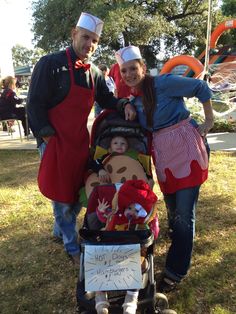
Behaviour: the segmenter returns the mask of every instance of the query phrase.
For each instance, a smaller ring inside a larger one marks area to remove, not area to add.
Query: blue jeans
[[[167,209],[169,226],[172,232],[171,235],[172,242],[168,251],[166,260],[165,271],[166,275],[170,278],[178,282],[186,275],[189,268],[192,254],[194,234],[195,234],[195,210],[199,194],[200,185],[195,187],[180,190],[172,194],[165,194],[164,198]]]
[[[71,204],[52,201],[52,205],[53,209],[54,217],[53,235],[63,239],[64,246],[67,253],[73,256],[79,253],[80,251],[79,245],[77,241],[78,234],[76,228],[76,218],[80,211],[81,207],[80,203]],[[44,142],[39,146],[39,151],[41,160],[46,148],[46,143]]]
[[[100,113],[103,109],[103,107],[102,109],[96,101],[94,104],[94,109],[95,117],[94,115],[95,119]]]

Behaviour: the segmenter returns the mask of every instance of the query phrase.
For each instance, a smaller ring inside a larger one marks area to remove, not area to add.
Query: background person
[[[83,178],[89,155],[89,133],[87,127],[87,120],[95,99],[103,107],[124,110],[126,119],[134,119],[135,111],[126,99],[117,99],[109,91],[103,76],[95,65],[87,63],[89,59],[96,50],[103,26],[103,22],[98,18],[87,13],[82,13],[76,26],[72,31],[72,45],[65,50],[42,57],[36,65],[33,72],[28,97],[28,113],[30,124],[35,135],[40,152],[43,157],[39,168],[38,181],[39,188],[43,195],[52,200],[56,226],[57,234],[62,236],[65,248],[76,264],[79,265],[79,246],[77,242],[76,221],[76,214],[80,207],[77,199],[79,190],[83,183]]]
[[[16,119],[21,121],[25,136],[29,135],[30,131],[28,125],[27,127],[26,112],[25,107],[16,107],[16,105],[18,105],[22,104],[23,100],[17,96],[15,91],[16,89],[16,82],[17,82],[16,78],[15,78],[11,76],[8,76],[3,79],[2,78],[1,84],[2,90],[0,98],[0,119],[3,120],[12,119]]]
[[[167,255],[164,273],[158,286],[158,290],[166,292],[173,290],[176,286],[186,275],[190,265],[195,227],[195,210],[201,185],[208,177],[208,156],[205,144],[205,137],[213,125],[213,113],[211,103],[211,92],[206,82],[196,79],[183,77],[167,74],[153,77],[146,75],[146,69],[139,48],[134,46],[128,46],[116,52],[116,59],[119,64],[122,78],[136,96],[133,100],[138,116],[141,125],[153,133],[153,140],[154,160],[158,182],[163,193],[167,209],[172,242]],[[190,117],[190,113],[185,104],[184,97],[196,97],[202,102],[205,115],[205,122],[198,126],[196,122]]]
[[[107,86],[110,92],[111,92],[115,95],[113,96],[117,96],[116,90],[116,86],[114,81],[113,78],[108,75],[109,71],[109,68],[104,64],[99,64],[98,67],[102,72],[104,76],[106,83]],[[95,113],[95,118],[99,115],[102,110],[102,109],[96,101],[94,105]]]
[[[117,97],[128,97],[128,99],[131,95],[131,88],[125,84],[125,83],[122,79],[120,72],[119,64],[117,63],[116,63],[112,65],[109,72],[109,76],[113,78],[115,82],[116,86],[116,89]]]

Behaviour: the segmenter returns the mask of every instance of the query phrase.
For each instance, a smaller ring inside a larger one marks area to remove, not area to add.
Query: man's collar
[[[78,57],[77,56],[72,46],[69,47],[72,63],[74,64]]]
[[[74,46],[71,46],[69,47],[72,61],[73,64],[75,64],[76,60],[78,60],[79,57],[77,56],[73,47]],[[86,63],[92,63],[87,59],[85,59],[81,62]]]

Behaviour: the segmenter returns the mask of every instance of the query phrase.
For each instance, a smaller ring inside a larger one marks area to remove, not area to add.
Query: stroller
[[[156,283],[154,277],[154,270],[153,253],[155,240],[152,232],[148,229],[141,230],[115,231],[90,230],[88,223],[85,216],[84,228],[80,229],[79,233],[81,250],[80,263],[80,270],[76,293],[77,301],[77,312],[83,314],[96,314],[95,305],[95,289],[85,289],[89,282],[96,282],[96,275],[103,273],[102,269],[98,269],[87,279],[88,272],[86,271],[88,264],[94,262],[94,269],[99,262],[96,263],[97,253],[102,250],[107,251],[108,249],[117,252],[123,247],[130,245],[139,246],[140,250],[144,248],[146,253],[145,257],[148,262],[148,266],[141,276],[141,288],[139,292],[137,313],[148,314],[154,313],[171,314],[176,314],[175,311],[168,309],[168,301],[165,295],[156,292]],[[134,121],[126,121],[115,111],[105,110],[96,119],[92,127],[91,138],[91,146],[93,150],[92,154],[96,154],[96,147],[98,146],[107,149],[109,145],[111,137],[115,134],[119,134],[128,138],[130,148],[141,153],[139,160],[143,160],[143,167],[147,173],[151,171],[151,162],[149,157],[151,156],[151,138],[148,132],[142,129],[138,123]],[[118,282],[123,275],[118,273],[118,277],[111,277],[117,281],[112,283],[117,289],[111,288],[109,294],[109,313],[122,313],[122,306],[126,291],[130,289],[129,285],[126,289],[122,286],[120,289]],[[121,184],[128,180],[141,178],[137,170],[123,172],[119,169],[126,167],[119,164],[118,171],[113,171],[115,174],[115,181],[120,180]],[[85,191],[88,198],[92,190],[98,183],[97,176],[89,174],[85,186]],[[106,274],[104,270],[104,277],[100,277],[101,283],[110,278],[110,272],[114,271],[108,261],[107,268],[111,267]],[[95,256],[88,262],[86,256],[93,254],[90,248],[94,248]],[[121,173],[120,178],[117,178],[117,173]],[[141,177],[143,181],[146,177]]]

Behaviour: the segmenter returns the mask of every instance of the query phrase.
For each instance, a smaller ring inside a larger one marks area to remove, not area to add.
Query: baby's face
[[[111,141],[110,148],[110,152],[114,152],[119,153],[121,154],[126,152],[128,148],[128,144],[126,139],[122,137],[118,136],[116,137],[114,137]]]
[[[124,211],[124,216],[129,220],[137,219],[138,217],[138,210],[136,209],[134,204],[130,204]]]

